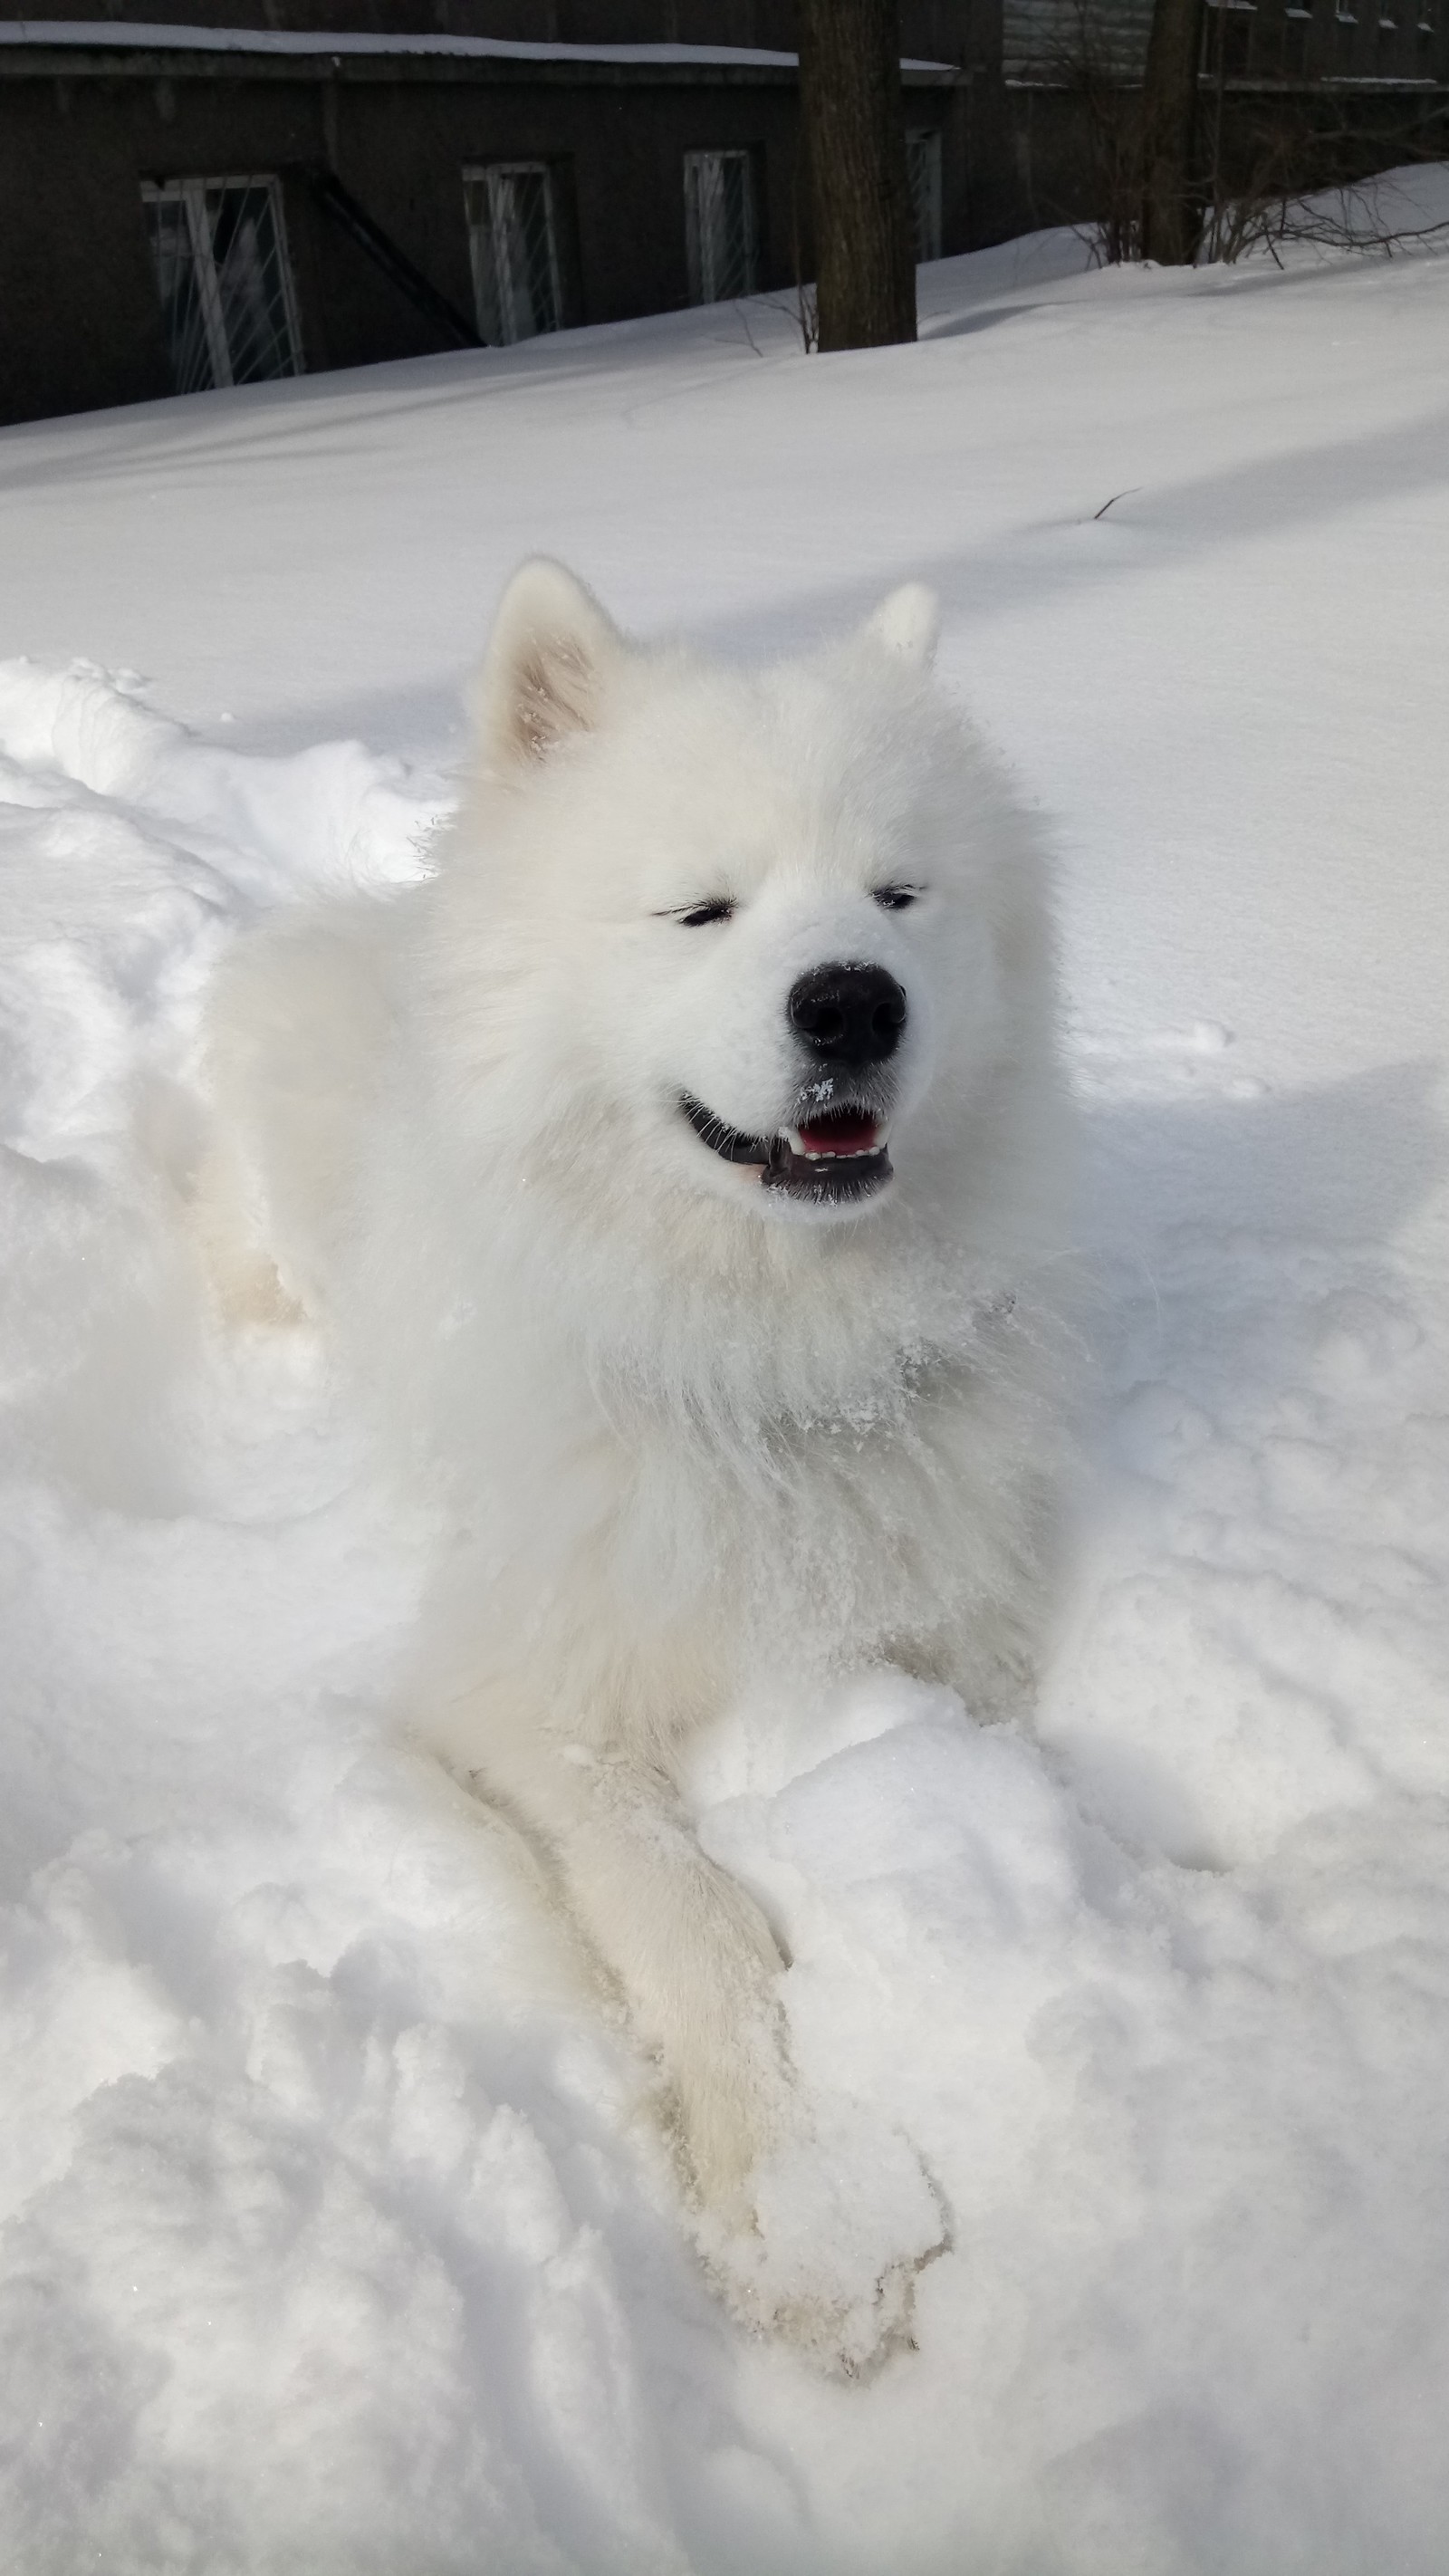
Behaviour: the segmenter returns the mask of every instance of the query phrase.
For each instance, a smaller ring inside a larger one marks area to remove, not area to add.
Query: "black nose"
[[[905,993],[889,972],[877,965],[829,963],[810,970],[797,981],[789,996],[787,1010],[792,1029],[816,1054],[853,1069],[884,1061],[894,1052],[906,1023],[908,1007]]]

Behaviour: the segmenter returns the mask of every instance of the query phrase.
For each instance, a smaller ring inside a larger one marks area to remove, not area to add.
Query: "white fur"
[[[672,1782],[684,1740],[761,1671],[812,1682],[884,1660],[953,1684],[978,1714],[1009,1706],[1029,1679],[1061,1408],[1053,1260],[1060,1247],[1062,1167],[1051,948],[1039,848],[999,773],[930,677],[936,606],[919,587],[895,593],[854,637],[799,662],[745,671],[627,642],[566,572],[527,564],[507,591],[473,700],[478,757],[434,876],[419,888],[265,928],[234,954],[213,1012],[215,1142],[201,1192],[201,1222],[228,1302],[325,1314],[378,1403],[392,1453],[447,1496],[461,1540],[441,1595],[448,1678],[419,1719],[434,1744],[530,1833],[669,2073],[699,2194],[729,2225],[750,2228],[753,2179],[792,2121],[774,1938],[753,1899],[702,1856]],[[834,959],[883,964],[908,994],[886,1193],[854,1212],[799,1207],[708,1150],[679,1111],[685,1091],[750,1135],[786,1122],[802,1070],[784,1004],[798,974]],[[687,929],[678,909],[720,895],[738,905],[730,921]],[[909,911],[882,911],[872,890],[904,881],[923,890]]]

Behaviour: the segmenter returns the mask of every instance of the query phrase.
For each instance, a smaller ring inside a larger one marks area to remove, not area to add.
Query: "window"
[[[1312,23],[1311,12],[1305,9],[1289,8],[1285,13],[1282,46],[1282,65],[1284,76],[1291,78],[1302,78],[1307,72],[1310,31]]]
[[[178,393],[292,376],[301,372],[300,342],[287,257],[279,185],[274,177],[250,176],[218,179],[192,178],[142,186],[143,203],[175,387]]]
[[[1219,20],[1220,66],[1223,77],[1230,79],[1246,77],[1249,69],[1252,34],[1252,18],[1250,12],[1239,4],[1220,9]]]
[[[907,130],[907,165],[913,224],[915,257],[918,263],[939,259],[942,254],[942,152],[940,131],[934,128]]]
[[[1256,0],[1209,0],[1203,18],[1201,71],[1212,78],[1237,79],[1248,75],[1253,47],[1253,22],[1256,11]]]
[[[552,175],[546,164],[521,162],[490,165],[464,170],[465,201],[478,323],[481,336],[489,345],[506,345],[561,328],[562,310]]]
[[[687,153],[684,164],[686,235],[690,298],[693,303],[706,304],[753,293],[757,282],[757,233],[752,155],[746,150]]]

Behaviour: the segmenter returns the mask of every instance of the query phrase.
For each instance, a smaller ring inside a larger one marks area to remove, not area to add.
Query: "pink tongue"
[[[808,1152],[825,1155],[836,1154],[852,1155],[870,1151],[874,1147],[877,1131],[877,1120],[863,1116],[855,1119],[836,1118],[829,1126],[803,1127],[799,1130],[802,1144]]]

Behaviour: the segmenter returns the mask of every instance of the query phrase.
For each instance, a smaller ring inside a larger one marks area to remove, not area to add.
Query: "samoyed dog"
[[[473,695],[474,747],[464,800],[424,883],[266,924],[233,952],[210,1022],[214,1133],[198,1202],[213,1274],[231,1311],[318,1318],[371,1396],[393,1461],[444,1499],[456,1535],[432,1686],[414,1721],[449,1763],[521,1828],[662,2069],[697,2208],[746,2305],[839,2345],[845,2293],[744,2259],[766,2231],[764,2177],[810,2125],[788,2060],[780,1946],[758,1903],[702,1853],[677,1782],[690,1739],[764,1675],[777,1693],[886,1664],[951,1684],[978,1718],[1011,1710],[1029,1685],[1043,1594],[1064,1397],[1052,1288],[1063,1231],[1063,1130],[1043,856],[1000,772],[932,678],[935,602],[918,586],[896,591],[858,631],[802,659],[750,670],[628,640],[565,569],[536,559],[508,587]],[[906,2254],[918,2262],[941,2236],[935,2216]]]

